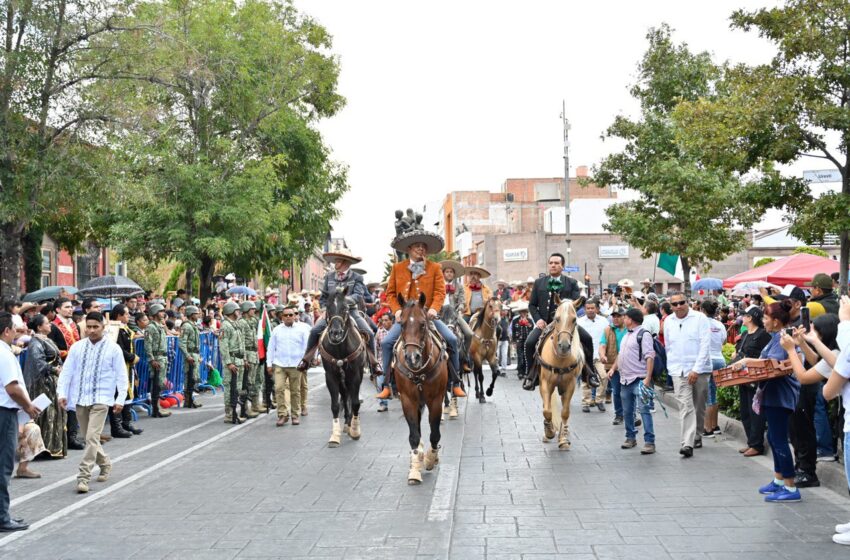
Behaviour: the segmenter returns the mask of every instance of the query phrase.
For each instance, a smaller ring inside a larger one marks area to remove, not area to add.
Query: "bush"
[[[740,420],[740,401],[738,388],[733,386],[734,387],[717,387],[717,399],[720,411],[728,417]]]
[[[757,268],[775,261],[775,259],[770,257],[765,257],[758,260],[754,263],[754,268]]]
[[[731,361],[731,356],[735,353],[736,349],[734,344],[729,343],[725,343],[722,348],[722,352],[725,360],[728,365]]]
[[[804,253],[823,257],[828,259],[829,255],[826,251],[817,248],[806,246],[796,247],[792,252],[792,254],[799,254]]]

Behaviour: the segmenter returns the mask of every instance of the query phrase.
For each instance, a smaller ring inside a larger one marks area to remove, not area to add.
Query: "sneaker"
[[[702,440],[696,440],[693,447],[696,449],[702,448],[703,446]]]
[[[388,411],[388,407],[387,404],[381,404],[378,409],[377,412],[386,412]]]
[[[689,446],[684,446],[686,447],[681,448],[679,453],[684,457],[682,458],[689,458],[693,456],[693,448]]]
[[[76,489],[77,493],[88,493],[89,491],[89,486],[88,481],[81,480],[77,482]]]
[[[715,427],[713,430],[713,433],[716,435],[721,435],[722,433],[719,427]]]
[[[624,443],[622,444],[621,445],[621,449],[630,449],[636,447],[636,440],[632,439],[626,439]]]
[[[111,464],[107,464],[100,467],[100,471],[99,475],[96,480],[99,482],[104,482],[108,480],[110,475],[112,466]]]
[[[771,481],[771,482],[759,488],[758,492],[764,495],[768,494],[772,494],[781,490],[784,489],[784,485],[776,485],[775,481]]]
[[[616,416],[613,421],[612,424],[615,425],[622,425],[624,422],[624,420],[622,416]]]
[[[790,491],[786,488],[783,485],[780,490],[766,496],[765,499],[766,502],[796,502],[801,501],[801,496],[799,490]]]
[[[820,482],[817,476],[815,475],[803,472],[798,472],[795,478],[795,486],[799,488],[816,487],[820,487]]]
[[[582,412],[585,413],[589,413],[590,411],[590,410],[589,406],[585,405],[583,406],[582,407]]]
[[[835,526],[835,532],[840,534],[845,533],[850,533],[850,522],[849,522],[845,524],[840,524]]]
[[[833,455],[821,455],[817,457],[817,462],[835,462],[837,458]]]
[[[844,545],[850,545],[850,533],[840,533],[834,535],[832,539],[834,543]]]
[[[606,410],[604,403],[601,401],[599,401],[596,405],[599,411],[601,412],[605,412]]]
[[[653,454],[656,452],[656,448],[654,443],[646,443],[642,449],[640,453],[643,455],[648,455]]]
[[[713,438],[715,435],[716,434],[712,431],[710,431],[704,430],[701,435],[702,435],[703,438]]]

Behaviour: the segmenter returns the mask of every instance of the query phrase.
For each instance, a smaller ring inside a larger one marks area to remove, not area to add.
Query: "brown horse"
[[[409,427],[409,442],[411,449],[410,468],[407,481],[411,486],[422,482],[421,470],[423,465],[427,471],[432,471],[439,461],[438,453],[443,400],[448,380],[448,368],[447,355],[437,334],[431,327],[427,316],[426,297],[421,293],[418,301],[406,301],[399,294],[398,301],[402,308],[400,323],[402,330],[399,341],[394,349],[394,373],[404,414]],[[428,409],[428,419],[430,426],[430,449],[424,453],[421,437],[421,417],[426,405]]]
[[[554,391],[557,387],[561,400],[561,420],[558,432],[558,444],[560,449],[566,450],[570,447],[568,422],[570,414],[570,403],[576,387],[576,381],[584,368],[585,358],[578,330],[576,308],[582,304],[582,299],[574,301],[566,300],[558,303],[554,321],[546,330],[539,343],[537,359],[540,365],[540,393],[543,401],[544,431],[543,442],[549,442],[556,434],[553,422]]]
[[[485,403],[484,390],[484,378],[482,364],[486,361],[490,366],[492,377],[491,383],[486,392],[486,396],[492,396],[495,382],[499,374],[497,359],[497,349],[498,345],[497,334],[497,328],[500,318],[501,304],[497,298],[492,297],[478,313],[478,323],[473,330],[473,336],[470,346],[470,357],[473,363],[473,376],[475,380],[475,393],[480,403]]]

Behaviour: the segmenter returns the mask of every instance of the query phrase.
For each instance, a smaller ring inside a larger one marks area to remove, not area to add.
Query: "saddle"
[[[541,354],[544,344],[555,329],[555,324],[552,320],[541,333],[536,345],[534,355],[534,361],[530,366],[530,370],[536,368],[535,375],[539,375],[539,370],[541,365],[545,367],[556,375],[559,376],[574,372],[578,365],[578,361],[571,366],[563,368],[554,366],[545,362]],[[591,371],[586,362],[580,374],[581,381],[588,384],[592,387],[598,387],[601,381],[595,371]]]

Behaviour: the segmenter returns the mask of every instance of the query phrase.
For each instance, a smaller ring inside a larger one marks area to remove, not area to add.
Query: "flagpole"
[[[653,289],[656,281],[657,264],[658,260],[658,255],[654,253],[653,254],[654,267],[652,281],[653,279]]]

